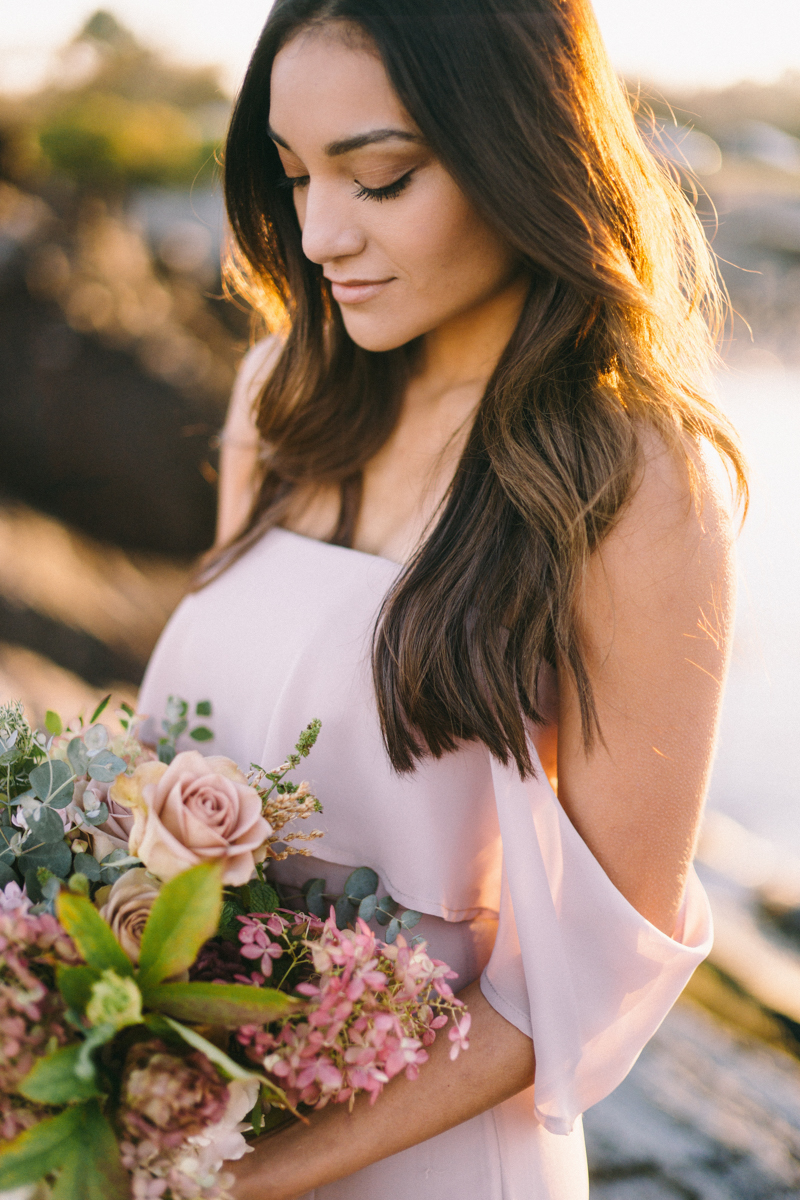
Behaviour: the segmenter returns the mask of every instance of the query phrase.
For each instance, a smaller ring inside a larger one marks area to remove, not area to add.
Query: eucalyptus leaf
[[[384,939],[387,944],[393,944],[396,940],[401,928],[400,922],[396,917],[390,920]]]
[[[116,777],[127,769],[125,761],[107,750],[102,750],[92,757],[88,767],[88,773],[91,779],[105,783],[112,783]]]
[[[353,901],[358,902],[367,896],[376,892],[379,882],[378,876],[375,871],[367,867],[359,867],[348,876],[344,885],[344,895]]]
[[[378,924],[382,926],[388,925],[400,905],[391,897],[387,895],[383,897],[379,900],[375,914],[375,918]]]
[[[321,919],[326,919],[329,913],[330,903],[325,894],[326,884],[326,879],[316,878],[306,882],[303,889],[306,895],[307,907],[309,912]]]
[[[130,856],[123,848],[116,848],[100,861],[101,882],[105,884],[112,884],[133,865],[138,865],[140,861]]]
[[[69,845],[64,841],[41,844],[30,833],[22,844],[18,861],[18,869],[26,874],[31,870],[35,871],[42,867],[46,868],[62,879],[66,878],[70,872],[72,864],[72,855]],[[26,850],[27,845],[32,848]]]
[[[9,825],[0,825],[0,864],[10,865],[14,862],[16,855],[13,849],[10,848],[10,844],[13,837],[20,831]]]
[[[72,799],[73,791],[72,772],[67,764],[60,760],[48,759],[32,770],[29,777],[30,784],[35,794],[40,800],[51,803],[54,807],[64,807]]]
[[[167,765],[171,763],[175,756],[176,752],[174,747],[167,741],[161,740],[158,745],[158,760]]]
[[[405,929],[410,929],[415,927],[422,918],[422,913],[415,910],[405,910],[400,917],[400,924]]]
[[[188,706],[187,702],[176,696],[169,696],[165,710],[165,717],[168,722],[172,724],[178,722],[185,717],[188,711]]]
[[[358,910],[358,916],[368,923],[373,917],[376,910],[378,901],[376,896],[373,894],[365,897],[361,901]]]
[[[0,860],[0,889],[4,889],[8,883],[15,882],[19,884],[20,880],[16,873],[10,865],[4,861]]]
[[[40,805],[26,817],[31,836],[38,842],[51,843],[62,841],[65,835],[64,824],[56,811],[44,805]]]
[[[213,740],[214,736],[213,732],[208,727],[202,726],[197,726],[190,732],[189,736],[194,740],[200,742],[205,742]]]
[[[105,802],[101,802],[98,809],[89,811],[84,811],[84,819],[87,824],[95,827],[104,824],[108,819],[109,815],[109,811]]]
[[[13,746],[3,751],[0,755],[0,767],[9,765],[13,763],[21,757],[21,752]]]
[[[335,904],[335,916],[337,928],[341,930],[347,927],[355,918],[357,911],[355,904],[346,896],[343,895],[338,898]]]
[[[211,701],[207,700],[198,702],[195,708],[195,712],[198,717],[208,717],[212,715],[212,706]]]
[[[87,773],[89,762],[89,756],[83,741],[81,737],[74,737],[69,743],[67,747],[67,756],[76,776],[82,776]]]
[[[101,876],[100,864],[93,855],[86,853],[79,853],[74,855],[73,866],[73,870],[83,875],[92,882],[100,882]]]
[[[53,1117],[45,1118],[18,1135],[13,1140],[0,1145],[0,1192],[10,1191],[35,1182],[61,1167],[69,1154],[73,1139],[84,1116],[83,1105],[75,1105]]]
[[[33,1067],[17,1086],[17,1090],[26,1098],[37,1103],[56,1105],[66,1104],[78,1100],[85,1100],[101,1094],[94,1079],[81,1079],[75,1072],[81,1049],[81,1043],[60,1048],[53,1053],[36,1061]]]
[[[107,728],[101,724],[92,724],[83,736],[84,744],[90,755],[104,750],[108,746],[109,736]]]

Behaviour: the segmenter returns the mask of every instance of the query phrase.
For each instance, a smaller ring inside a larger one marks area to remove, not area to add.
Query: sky
[[[595,0],[596,11],[616,68],[630,78],[675,87],[718,86],[746,78],[766,82],[776,79],[787,69],[800,70],[800,0]],[[187,63],[220,63],[227,88],[234,92],[269,8],[268,0],[57,0],[0,0],[0,91],[32,90],[46,78],[55,54],[98,6],[109,8],[144,41],[169,52],[171,56]]]

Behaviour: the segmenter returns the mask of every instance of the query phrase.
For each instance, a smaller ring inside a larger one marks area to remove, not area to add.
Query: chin
[[[361,348],[373,352],[383,352],[396,349],[406,344],[424,332],[397,320],[375,319],[350,313],[342,309],[342,317],[345,328],[352,341]]]

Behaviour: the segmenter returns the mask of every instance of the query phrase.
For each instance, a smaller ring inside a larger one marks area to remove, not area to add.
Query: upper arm
[[[216,545],[223,545],[233,539],[243,528],[248,519],[258,483],[260,463],[260,440],[255,417],[255,404],[283,345],[277,338],[271,337],[260,341],[249,350],[242,361],[233,389],[221,440]]]
[[[699,498],[693,501],[686,466],[651,433],[644,438],[642,476],[618,523],[591,558],[580,602],[580,630],[602,734],[585,753],[575,687],[567,671],[561,671],[558,737],[558,796],[572,821],[615,885],[644,916],[671,935],[690,864],[711,763],[732,630],[734,599],[731,518],[724,494],[709,464],[698,455]]]

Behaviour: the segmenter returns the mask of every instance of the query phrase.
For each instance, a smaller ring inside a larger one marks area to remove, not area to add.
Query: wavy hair
[[[282,46],[305,26],[339,21],[373,44],[400,99],[432,149],[483,218],[505,239],[531,274],[531,285],[517,326],[484,392],[468,440],[437,520],[386,598],[373,636],[374,683],[386,746],[395,769],[408,772],[424,754],[441,755],[477,738],[503,763],[513,760],[523,776],[532,771],[525,721],[543,722],[537,684],[542,662],[558,663],[574,677],[587,749],[600,731],[579,628],[580,587],[588,558],[614,525],[634,485],[641,457],[641,429],[649,425],[692,466],[691,445],[705,438],[724,456],[746,498],[744,463],[734,431],[708,397],[709,372],[724,308],[712,257],[696,214],[673,176],[649,152],[609,62],[588,0],[276,0],[251,61],[232,117],[224,159],[226,201],[236,247],[228,277],[270,321],[279,317],[288,331],[283,350],[261,396],[256,421],[269,454],[247,529],[207,564],[204,579],[213,578],[288,513],[296,488],[335,483],[341,491],[340,517],[332,542],[349,545],[359,508],[361,470],[388,438],[398,417],[416,346],[380,353],[365,351],[349,338],[320,267],[304,258],[298,221],[276,149],[267,135],[272,61]]]

